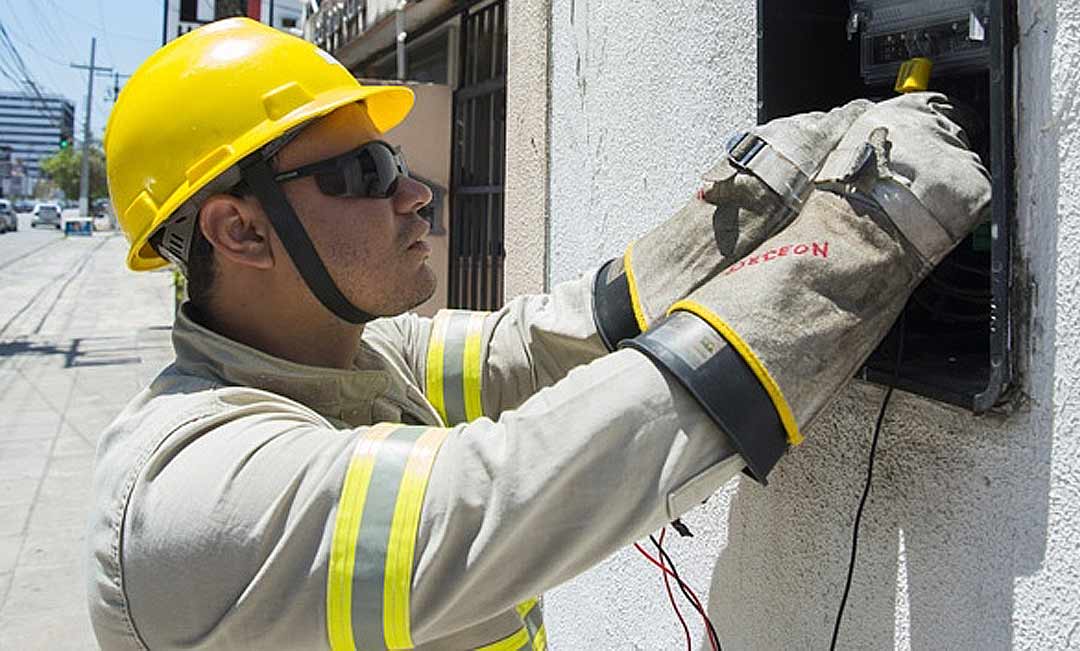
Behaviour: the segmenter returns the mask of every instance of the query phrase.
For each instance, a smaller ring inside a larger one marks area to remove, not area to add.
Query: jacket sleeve
[[[687,392],[636,351],[622,350],[579,367],[494,420],[484,417],[450,428],[386,424],[339,431],[310,410],[272,394],[246,389],[217,390],[218,413],[188,424],[159,447],[137,483],[124,530],[124,578],[133,622],[150,648],[200,645],[278,648],[410,648],[438,640],[444,648],[475,648],[494,640],[454,638],[508,613],[700,502],[743,467],[740,459]]]
[[[370,323],[364,336],[367,341],[390,355],[401,355],[424,394],[440,414],[445,424],[453,425],[485,416],[496,418],[504,411],[516,407],[539,390],[563,378],[572,368],[589,362],[609,352],[597,334],[592,308],[593,274],[555,286],[550,294],[522,296],[509,301],[502,309],[492,313],[442,309],[433,319],[410,314]]]
[[[516,409],[504,411],[496,421],[484,417],[451,430],[434,460],[417,532],[411,593],[412,631],[416,640],[430,639],[543,592],[567,580],[703,501],[744,466],[737,454],[684,388],[635,351],[623,349],[572,370],[562,379],[536,393]]]

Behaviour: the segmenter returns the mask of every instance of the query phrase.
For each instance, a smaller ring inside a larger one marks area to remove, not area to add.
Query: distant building
[[[301,0],[165,0],[165,6],[162,36],[162,44],[166,43],[204,24],[225,18],[237,16],[246,16],[295,35],[301,35]]]
[[[57,152],[63,141],[71,145],[74,123],[74,107],[71,101],[56,95],[31,95],[15,92],[0,92],[0,148],[10,148],[10,163],[5,178],[17,170],[22,179],[13,191],[17,194],[29,194],[40,175],[40,161]]]

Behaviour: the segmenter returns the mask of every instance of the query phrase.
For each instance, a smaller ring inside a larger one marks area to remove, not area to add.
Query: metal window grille
[[[462,16],[460,64],[460,87],[455,91],[453,137],[452,198],[450,244],[449,306],[457,308],[488,310],[497,309],[503,303],[503,265],[505,254],[503,241],[506,99],[506,62],[507,44],[506,1],[501,0]]]

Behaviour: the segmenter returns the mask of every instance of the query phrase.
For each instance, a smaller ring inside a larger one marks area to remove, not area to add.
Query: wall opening
[[[979,412],[990,410],[1007,396],[1013,377],[1010,297],[1012,224],[1014,212],[1013,111],[1013,50],[1015,43],[1015,0],[758,0],[759,122],[810,110],[825,110],[859,97],[879,99],[895,96],[894,83],[901,64],[912,57],[928,57],[935,63],[928,90],[945,92],[957,107],[972,146],[992,173],[994,193],[990,218],[948,256],[912,296],[901,319],[859,373],[861,377]],[[902,322],[904,353],[898,379],[894,383],[894,367]]]

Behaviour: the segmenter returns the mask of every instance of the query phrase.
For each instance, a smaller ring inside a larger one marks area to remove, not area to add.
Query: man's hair
[[[188,299],[199,311],[204,311],[208,308],[216,274],[216,263],[214,255],[214,248],[203,234],[201,229],[197,223],[192,236],[187,264],[186,287]]]
[[[205,312],[211,299],[217,272],[214,247],[203,234],[198,221],[193,230],[186,266],[186,288],[188,299],[197,310]],[[240,181],[226,193],[238,198],[245,198],[253,193],[245,181]],[[151,238],[150,242],[156,251],[160,247],[164,230],[159,228]],[[201,213],[201,209],[196,216],[196,220]]]

